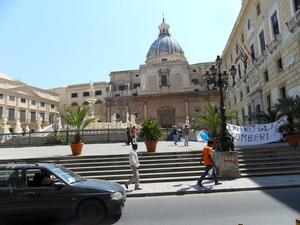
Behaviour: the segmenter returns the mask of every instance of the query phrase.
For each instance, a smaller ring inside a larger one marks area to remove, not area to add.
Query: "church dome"
[[[147,54],[146,64],[147,63],[157,63],[169,61],[186,61],[186,59],[184,55],[184,52],[178,42],[173,38],[171,36],[169,33],[169,25],[165,23],[164,18],[162,24],[158,27],[160,32],[158,38],[154,41],[149,50]]]

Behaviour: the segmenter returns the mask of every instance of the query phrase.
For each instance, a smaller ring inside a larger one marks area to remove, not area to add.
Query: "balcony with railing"
[[[300,10],[298,9],[295,13],[291,20],[285,24],[287,25],[289,31],[292,32],[294,32],[295,28],[300,26]]]

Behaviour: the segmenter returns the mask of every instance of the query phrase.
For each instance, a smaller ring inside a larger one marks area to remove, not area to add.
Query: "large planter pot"
[[[70,145],[73,155],[81,155],[83,146],[84,143],[77,143],[75,144],[70,144]]]
[[[296,134],[292,135],[286,135],[286,137],[290,146],[297,148],[299,145],[300,138],[300,134]]]
[[[157,141],[144,141],[145,144],[147,149],[147,152],[155,152],[156,150]]]

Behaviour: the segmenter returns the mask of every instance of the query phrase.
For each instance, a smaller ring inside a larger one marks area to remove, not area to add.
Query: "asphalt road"
[[[237,225],[240,221],[245,225],[295,225],[295,219],[300,217],[300,187],[293,189],[284,189],[260,191],[253,191],[233,192],[206,194],[185,195],[181,196],[174,196],[139,198],[128,198],[126,204],[125,208],[121,217],[107,217],[103,224],[138,225],[155,225],[159,224],[164,225],[212,225],[216,224],[227,225]],[[62,221],[39,221],[26,223],[26,225],[35,225],[39,224],[50,225],[77,225],[76,221],[64,220]],[[24,225],[23,221],[21,224]]]

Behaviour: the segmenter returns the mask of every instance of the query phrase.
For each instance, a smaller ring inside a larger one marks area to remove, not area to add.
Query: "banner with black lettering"
[[[276,141],[278,141],[282,138],[282,134],[278,130],[280,126],[284,125],[287,121],[287,116],[286,116],[284,117],[283,117],[279,120],[275,122],[267,124],[256,125],[240,126],[229,124],[227,124],[227,128],[229,133],[233,136],[234,140],[234,145],[238,146],[251,145],[257,145],[269,143]]]

